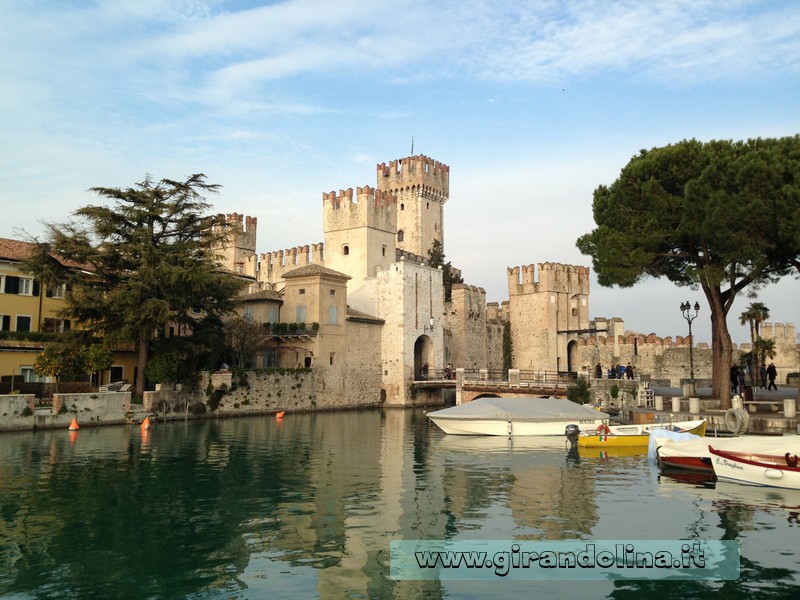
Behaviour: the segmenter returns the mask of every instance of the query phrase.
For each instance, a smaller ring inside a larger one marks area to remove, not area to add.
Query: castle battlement
[[[379,188],[385,190],[395,190],[397,195],[419,190],[428,197],[437,198],[444,203],[449,197],[449,166],[423,155],[417,155],[377,165],[377,180]]]
[[[760,334],[763,339],[775,339],[776,341],[780,341],[784,340],[792,344],[796,342],[796,331],[794,323],[775,323],[763,322],[760,327]]]
[[[390,232],[394,234],[397,228],[396,204],[391,192],[380,190],[367,185],[363,187],[357,187],[355,193],[353,189],[341,190],[338,194],[332,191],[322,194],[323,202],[324,232],[363,227],[368,227]]]
[[[510,296],[534,293],[555,292],[589,295],[589,267],[546,262],[535,265],[531,264],[507,269],[508,277],[508,287]]]
[[[409,252],[398,248],[395,251],[395,256],[397,261],[403,261],[412,262],[420,264],[428,264],[428,259],[420,255]]]
[[[318,264],[324,266],[324,243],[319,243],[310,245],[298,246],[292,248],[259,254],[258,271],[258,277],[259,281],[273,284],[282,279],[284,273],[309,264]]]

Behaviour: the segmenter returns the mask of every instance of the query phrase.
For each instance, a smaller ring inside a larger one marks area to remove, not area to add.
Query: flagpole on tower
[[[411,146],[411,156],[414,156],[414,138],[412,135]]]

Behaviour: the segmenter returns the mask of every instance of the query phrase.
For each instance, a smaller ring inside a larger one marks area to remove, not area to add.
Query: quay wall
[[[84,393],[54,394],[50,405],[43,408],[37,408],[35,395],[22,394],[0,395],[0,431],[29,430],[68,427],[74,417],[81,427],[113,424],[121,424],[127,422],[131,405],[131,392],[106,392],[102,393]]]

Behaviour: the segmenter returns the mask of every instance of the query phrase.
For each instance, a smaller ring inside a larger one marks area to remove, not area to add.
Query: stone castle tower
[[[378,269],[385,269],[395,261],[397,218],[396,205],[391,193],[366,186],[357,188],[355,195],[352,188],[335,193],[323,193],[323,226],[325,238],[325,266],[336,271],[349,275],[352,279],[348,285],[348,289],[359,289],[364,280],[375,276]]]
[[[255,258],[256,250],[257,218],[236,213],[220,215],[227,225],[227,243],[220,251],[223,266],[236,274],[256,278],[256,262]]]
[[[509,303],[508,314],[513,342],[514,366],[522,370],[543,369],[550,371],[574,371],[580,368],[577,341],[581,332],[589,329],[588,299],[589,293],[589,271],[587,267],[545,262],[536,265],[508,268]]]
[[[448,166],[423,155],[413,156],[377,165],[377,186],[379,190],[391,193],[395,200],[397,213],[397,248],[427,258],[434,240],[438,239],[444,246],[443,217],[443,208],[449,197],[449,178],[450,170]]]

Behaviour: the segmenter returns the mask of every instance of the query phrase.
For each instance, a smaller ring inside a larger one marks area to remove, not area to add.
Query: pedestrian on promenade
[[[730,374],[731,394],[738,394],[739,376],[739,370],[736,365],[732,365],[730,369]]]
[[[632,365],[629,361],[625,369],[626,378],[630,380],[634,379],[634,370]]]
[[[770,363],[766,370],[767,375],[769,382],[767,389],[768,390],[772,389],[777,390],[777,387],[775,383],[775,380],[777,376],[777,372],[774,363]]]
[[[760,379],[760,387],[761,389],[765,389],[767,385],[767,371],[766,366],[762,364],[760,367],[759,373]]]

